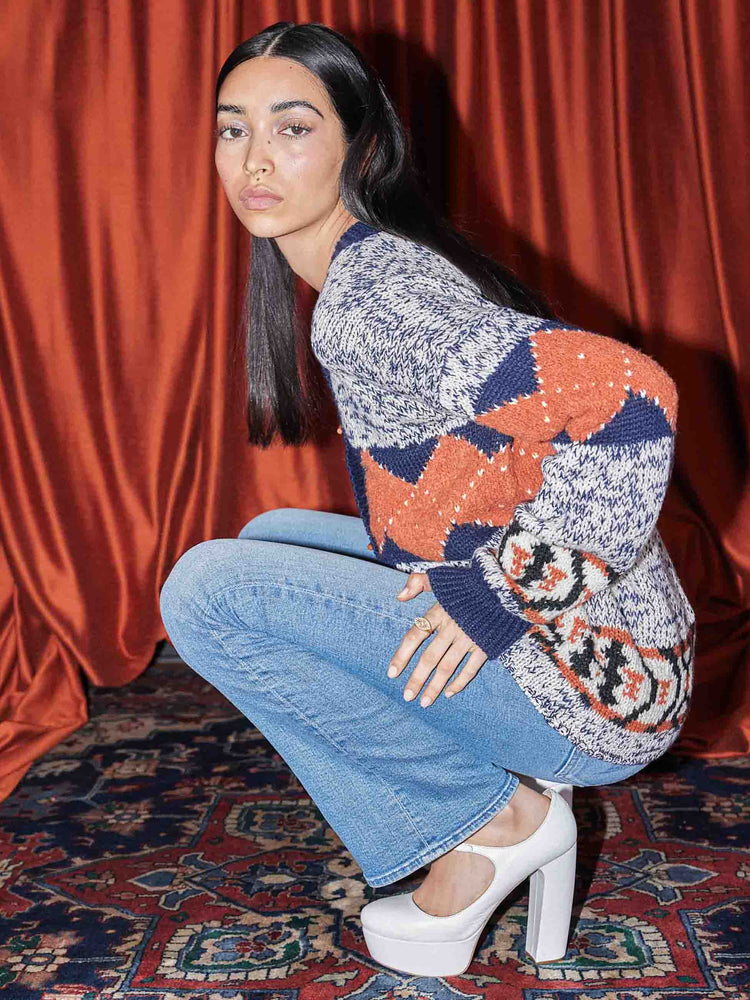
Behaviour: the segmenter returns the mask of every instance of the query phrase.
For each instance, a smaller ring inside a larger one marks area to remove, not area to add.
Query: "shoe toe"
[[[402,932],[407,934],[414,929],[415,921],[419,922],[419,915],[422,911],[414,904],[410,892],[389,897],[382,897],[371,901],[364,906],[360,912],[361,924],[368,930],[386,937],[399,937]]]

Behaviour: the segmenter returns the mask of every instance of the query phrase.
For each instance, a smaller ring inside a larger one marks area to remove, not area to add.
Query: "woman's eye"
[[[281,130],[281,134],[285,133],[287,129],[301,129],[301,132],[296,132],[289,137],[296,138],[300,138],[308,133],[312,131],[312,129],[299,123],[291,123]]]
[[[224,132],[241,132],[240,128],[236,126],[224,126],[222,127],[217,127],[214,131],[214,136],[217,138],[224,139],[230,141],[238,136],[225,136]]]
[[[213,134],[215,138],[230,141],[241,137],[245,134],[242,128],[238,126],[226,125],[215,128]],[[296,139],[301,138],[313,130],[301,123],[291,123],[280,130],[280,134]],[[289,130],[293,131],[289,135]]]

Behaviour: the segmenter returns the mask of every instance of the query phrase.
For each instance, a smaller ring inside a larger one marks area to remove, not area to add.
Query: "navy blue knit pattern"
[[[488,300],[468,276],[433,249],[358,221],[339,239],[313,314],[312,343],[336,402],[355,499],[378,560],[401,570],[426,572],[437,601],[492,662],[482,669],[508,669],[549,723],[592,756],[620,763],[648,763],[666,750],[678,736],[690,704],[695,644],[695,616],[656,526],[673,468],[678,396],[674,381],[652,357],[616,340],[569,324],[531,316]]]

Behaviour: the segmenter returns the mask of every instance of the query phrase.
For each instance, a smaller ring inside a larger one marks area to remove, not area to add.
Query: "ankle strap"
[[[495,847],[486,847],[482,845],[463,842],[455,846],[453,850],[471,853],[478,853],[488,857],[492,858],[493,852],[497,852],[501,848]],[[547,786],[541,794],[550,799],[550,804],[542,824],[543,825],[546,821],[554,805],[556,795],[561,798],[560,792]],[[518,845],[510,845],[514,847]]]

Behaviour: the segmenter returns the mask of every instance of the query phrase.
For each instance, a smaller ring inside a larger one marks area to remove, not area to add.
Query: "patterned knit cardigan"
[[[436,600],[489,658],[482,669],[506,667],[547,722],[588,755],[620,764],[645,764],[662,755],[676,739],[689,709],[693,673],[696,619],[656,525],[673,467],[677,404],[676,384],[652,358],[611,338],[564,323],[541,319],[489,301],[460,269],[432,249],[357,221],[338,241],[312,316],[311,342],[336,402],[355,498],[377,559],[400,570],[427,572]]]

